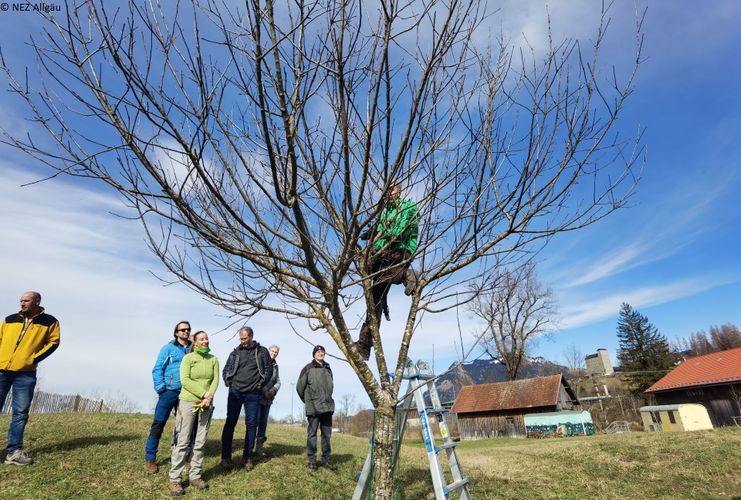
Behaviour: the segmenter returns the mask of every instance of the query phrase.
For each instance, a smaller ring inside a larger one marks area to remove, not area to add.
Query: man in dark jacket
[[[231,352],[223,369],[223,377],[225,384],[229,389],[227,405],[227,415],[222,434],[221,465],[224,469],[232,468],[232,446],[234,430],[242,407],[245,411],[246,432],[243,455],[243,464],[246,471],[250,471],[255,467],[251,457],[255,442],[256,432],[258,423],[259,403],[263,393],[272,389],[271,384],[273,366],[268,350],[253,340],[254,333],[250,327],[245,326],[239,330],[240,345]]]
[[[305,407],[305,413],[308,419],[307,436],[307,450],[309,471],[313,472],[317,470],[316,454],[317,444],[317,430],[321,426],[322,460],[321,465],[332,471],[336,471],[336,466],[331,463],[331,445],[332,417],[335,406],[332,396],[333,388],[333,376],[329,364],[324,361],[325,355],[325,348],[317,344],[313,349],[312,354],[314,359],[302,369],[296,387],[297,392]]]

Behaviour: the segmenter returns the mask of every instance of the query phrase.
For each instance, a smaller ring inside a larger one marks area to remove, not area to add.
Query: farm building
[[[501,436],[518,437],[526,437],[524,414],[543,413],[574,409],[579,403],[573,391],[561,374],[506,382],[472,385],[462,387],[451,411],[457,415],[459,431],[462,439],[477,439]]]
[[[714,427],[734,425],[734,416],[737,420],[741,414],[741,348],[736,348],[687,359],[645,391],[654,395],[658,405],[693,403],[702,404],[706,409]]]
[[[702,404],[687,403],[683,404],[646,406],[639,408],[645,431],[673,431],[677,432],[699,430],[706,430],[714,428],[713,427],[706,409]]]

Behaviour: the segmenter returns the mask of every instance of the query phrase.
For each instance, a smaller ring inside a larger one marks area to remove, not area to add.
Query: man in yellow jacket
[[[44,308],[40,306],[41,296],[38,292],[30,291],[23,294],[20,299],[20,311],[5,318],[0,327],[0,412],[5,403],[8,393],[12,389],[12,417],[8,432],[8,442],[6,451],[5,464],[24,465],[32,464],[33,460],[23,451],[23,436],[36,383],[36,369],[38,364],[56,350],[60,342],[60,330],[58,321],[52,316],[44,312]]]

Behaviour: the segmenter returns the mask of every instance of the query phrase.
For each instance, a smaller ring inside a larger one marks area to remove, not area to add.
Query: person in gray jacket
[[[272,388],[273,363],[268,350],[253,339],[254,335],[252,328],[245,326],[239,330],[240,345],[231,352],[223,370],[223,379],[229,390],[227,402],[227,413],[221,440],[221,466],[225,469],[232,469],[232,448],[234,431],[242,408],[244,408],[246,428],[242,461],[244,470],[248,472],[254,469],[254,463],[252,459],[252,453],[255,443],[260,403],[259,402],[264,393]]]
[[[313,472],[317,470],[316,452],[317,448],[317,429],[321,427],[322,460],[320,464],[335,472],[337,467],[331,462],[331,446],[332,416],[335,408],[335,404],[332,398],[333,386],[333,376],[329,364],[324,361],[325,355],[325,348],[317,344],[313,349],[312,354],[314,359],[302,369],[296,387],[297,392],[305,407],[305,413],[308,420],[307,433],[307,451],[309,471]]]

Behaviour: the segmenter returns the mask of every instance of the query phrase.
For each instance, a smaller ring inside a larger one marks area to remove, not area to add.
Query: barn
[[[567,380],[560,374],[498,383],[471,385],[462,387],[451,410],[457,416],[459,431],[462,439],[478,439],[502,436],[515,437],[526,437],[526,431],[524,419],[525,414],[544,413],[575,409],[579,403]]]
[[[674,405],[686,403],[698,403],[705,406],[714,427],[733,425],[741,419],[741,347],[689,358],[651,386],[646,392],[655,396],[658,405]]]

